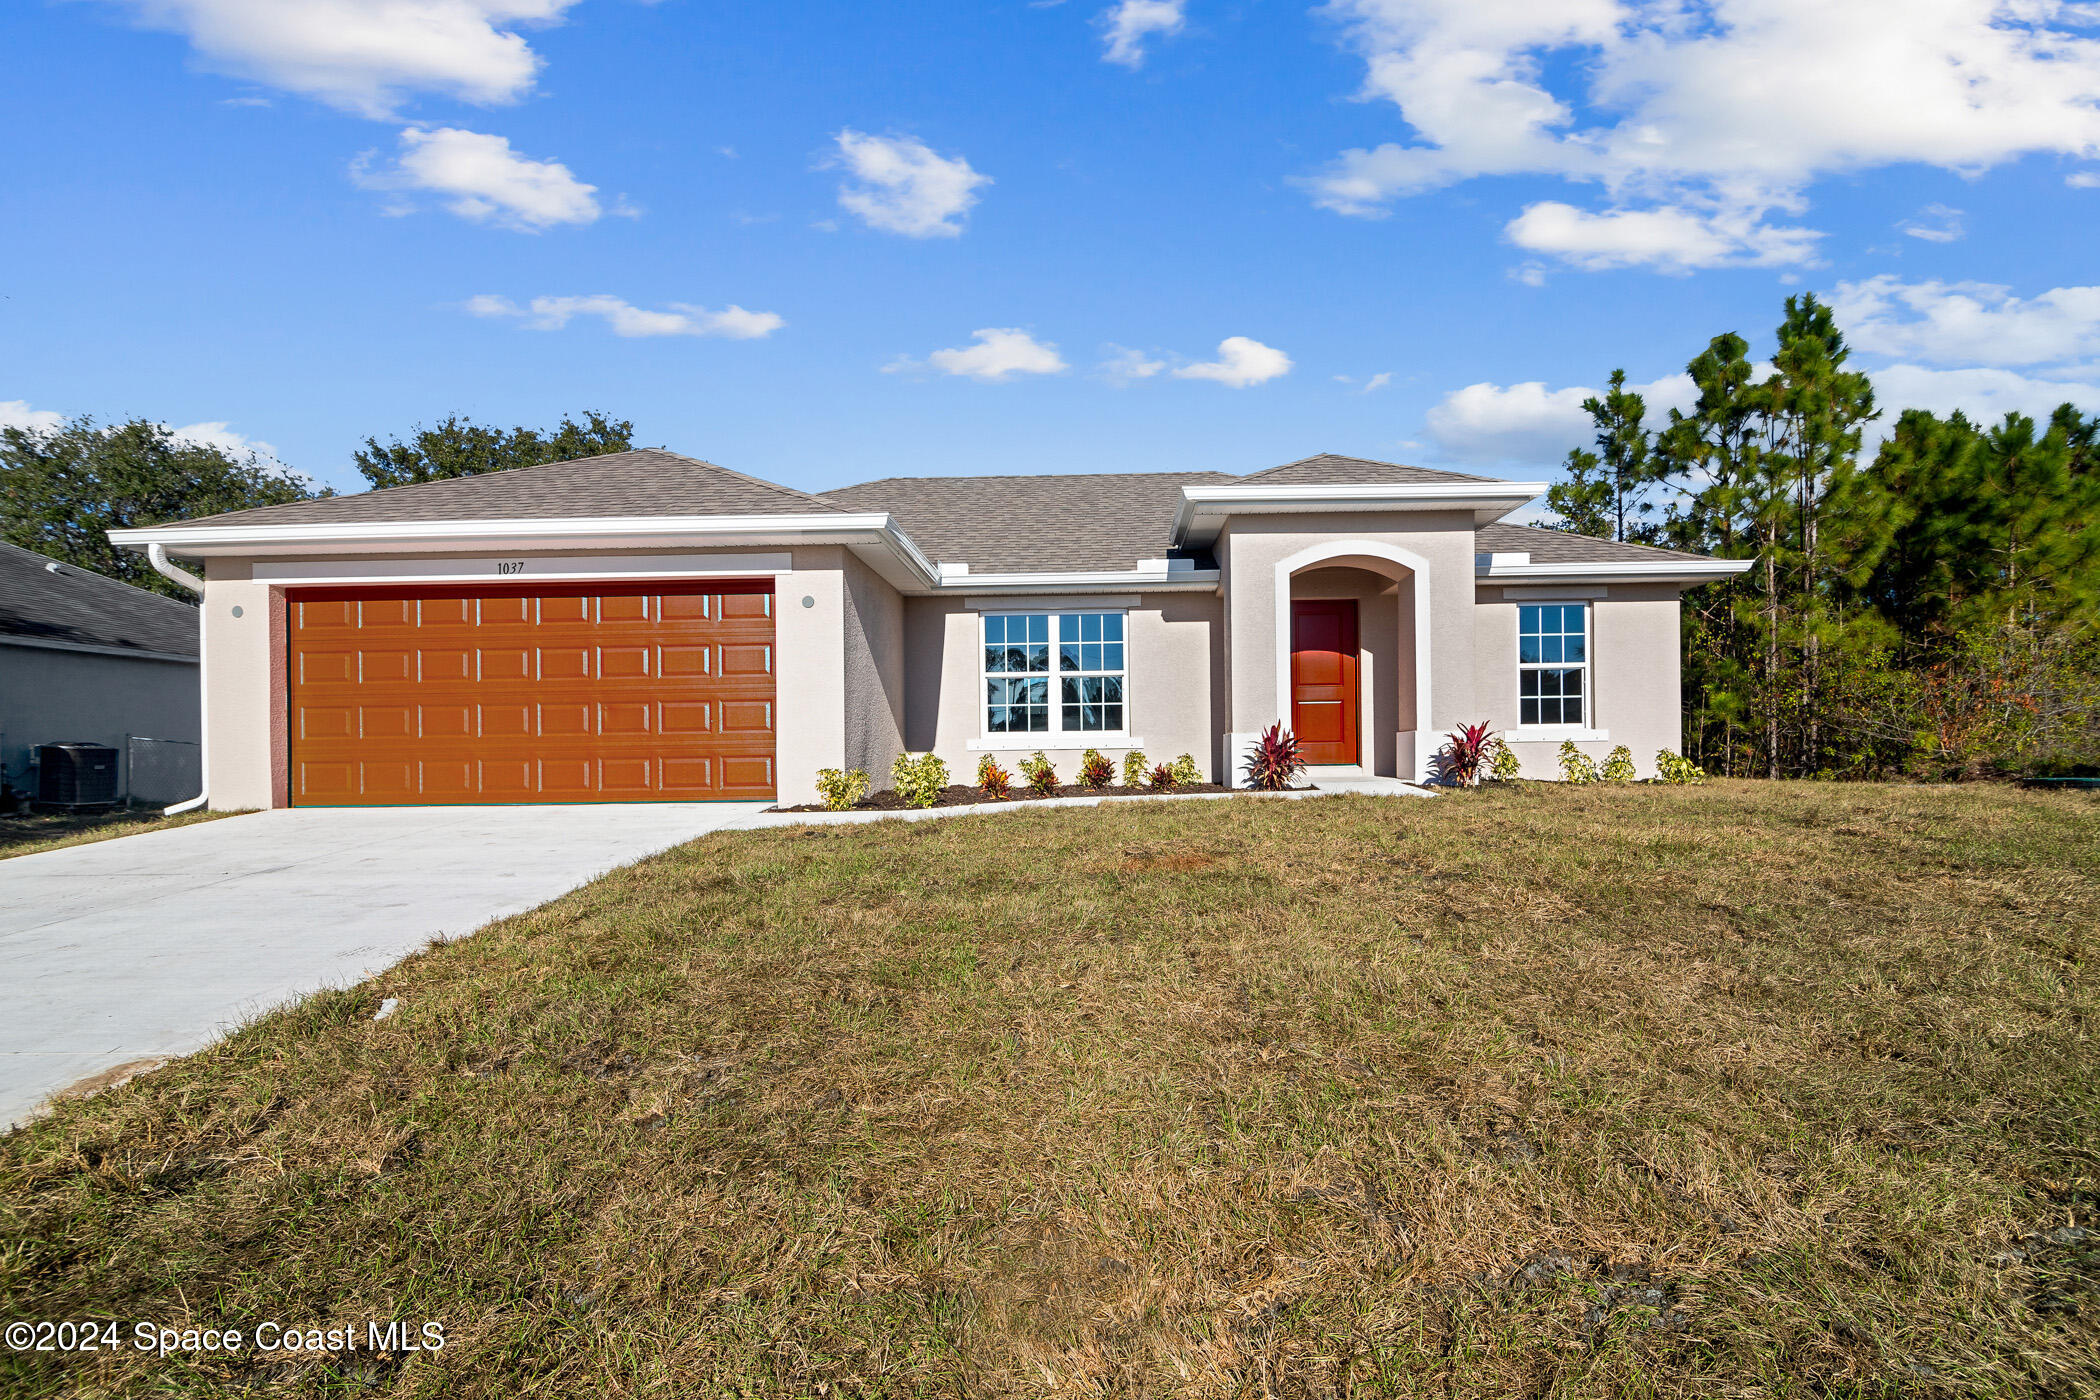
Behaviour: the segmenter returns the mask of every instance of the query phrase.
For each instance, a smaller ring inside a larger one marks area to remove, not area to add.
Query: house
[[[37,785],[31,763],[36,745],[86,740],[119,750],[119,793],[141,802],[166,803],[189,799],[199,791],[199,608],[0,542],[0,764],[11,787],[35,795]]]
[[[664,451],[641,450],[111,533],[179,576],[168,555],[203,561],[208,787],[213,806],[813,798],[819,769],[865,767],[881,785],[900,750],[935,750],[965,782],[982,756],[1047,751],[1066,772],[1084,749],[1190,755],[1225,781],[1259,731],[1281,718],[1317,766],[1422,780],[1451,726],[1484,718],[1506,732],[1529,774],[1547,777],[1564,738],[1596,756],[1623,742],[1643,765],[1679,740],[1679,595],[1745,565],[1503,523],[1545,487],[1324,454],[1244,477],[1210,472],[885,479],[814,495]]]

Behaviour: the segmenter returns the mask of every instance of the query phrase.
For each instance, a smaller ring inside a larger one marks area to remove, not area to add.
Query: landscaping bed
[[[243,1028],[224,1042],[0,1138],[0,1312],[13,1321],[146,1320],[171,1328],[441,1323],[442,1352],[315,1347],[293,1354],[0,1353],[0,1395],[222,1396],[1334,1397],[1948,1400],[2100,1394],[2099,855],[2090,796],[2014,789],[1714,781],[1701,786],[1499,785],[1455,801],[1143,802],[1030,811],[1006,820],[785,827],[710,836]]]
[[[1059,798],[1092,797],[1110,798],[1149,797],[1202,794],[1225,794],[1238,790],[1227,786],[1208,783],[1187,783],[1165,788],[1115,785],[1092,789],[1081,785],[1065,785],[1040,793],[1031,788],[1016,785],[1007,799],[992,799],[975,786],[956,784],[942,788],[930,806],[937,808],[980,805],[995,801],[1021,803]],[[898,811],[919,809],[902,799],[894,789],[886,789],[867,795],[845,810],[868,811]],[[821,803],[769,808],[771,812],[807,813],[831,810]]]

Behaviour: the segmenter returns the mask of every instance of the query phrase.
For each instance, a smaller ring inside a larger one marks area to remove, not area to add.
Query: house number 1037
[[[496,562],[496,571],[499,576],[522,574],[526,567],[526,560],[505,560]]]

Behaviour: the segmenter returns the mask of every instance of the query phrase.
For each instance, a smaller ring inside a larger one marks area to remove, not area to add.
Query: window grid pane
[[[1124,626],[1122,613],[1070,613],[1052,614],[988,614],[983,617],[983,672],[986,688],[986,733],[1094,735],[1125,732],[1127,723]],[[1054,714],[1058,724],[1052,728],[1051,674],[1059,676]]]
[[[1520,605],[1519,663],[1520,667],[1520,723],[1528,725],[1584,725],[1587,607],[1582,604]]]

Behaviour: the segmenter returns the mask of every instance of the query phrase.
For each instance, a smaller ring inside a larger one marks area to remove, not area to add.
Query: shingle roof
[[[0,542],[0,639],[17,638],[195,656],[199,653],[199,615],[196,607]]]
[[[1139,560],[1169,557],[1172,525],[1185,485],[1230,483],[1240,478],[1216,472],[1168,472],[1160,473],[893,478],[864,483],[825,493],[826,499],[853,511],[888,511],[929,559],[965,564],[980,572],[1076,572],[1133,568]]]
[[[185,525],[256,525],[747,514],[770,515],[837,513],[839,507],[819,497],[665,450],[642,449],[420,484],[232,512],[181,522]]]
[[[1243,480],[1268,484],[1297,485],[1330,484],[1414,484],[1495,482],[1499,479],[1429,469],[1329,453],[1324,453],[1246,475]]]
[[[1534,563],[1591,563],[1684,561],[1707,562],[1708,556],[1635,544],[1616,542],[1558,530],[1498,522],[1478,526],[1475,546],[1480,553],[1528,553]]]

